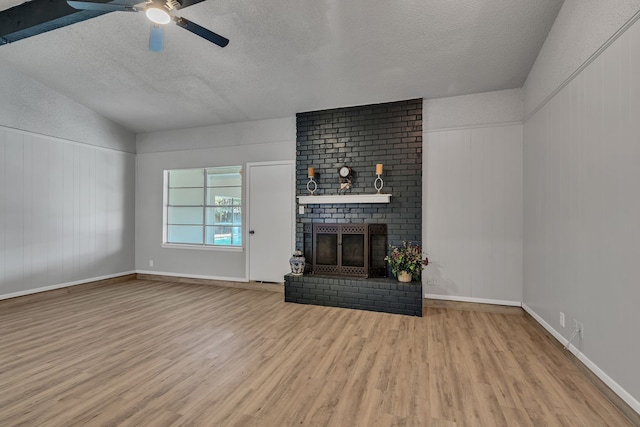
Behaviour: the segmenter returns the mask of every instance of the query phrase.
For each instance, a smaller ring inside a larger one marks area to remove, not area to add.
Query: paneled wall
[[[576,319],[584,325],[584,338],[573,341],[582,360],[640,413],[640,372],[638,368],[640,311],[640,271],[638,267],[640,254],[640,81],[640,24],[636,23],[621,36],[525,123],[524,174],[524,305],[548,328],[560,338],[568,339],[572,333],[572,320]],[[559,314],[565,312],[566,328],[559,325]]]
[[[428,297],[519,305],[522,297],[522,124],[516,123],[508,125],[495,125],[430,131],[425,133],[424,191],[425,195],[425,248],[431,261],[424,274],[423,283]]]
[[[89,280],[113,276],[133,270],[134,242],[134,202],[135,159],[133,154],[75,143],[22,131],[0,127],[0,298],[15,296]]]

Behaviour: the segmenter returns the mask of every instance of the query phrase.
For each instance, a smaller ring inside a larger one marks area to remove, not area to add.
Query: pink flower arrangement
[[[392,273],[396,278],[400,272],[405,271],[411,274],[413,280],[419,280],[420,278],[422,269],[428,264],[428,257],[423,258],[422,248],[418,245],[413,245],[404,241],[402,246],[398,247],[392,247],[392,251],[390,255],[385,257],[385,261],[390,265]]]

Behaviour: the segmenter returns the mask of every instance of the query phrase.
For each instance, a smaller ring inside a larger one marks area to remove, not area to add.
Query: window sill
[[[225,246],[208,246],[198,245],[182,244],[162,243],[161,248],[174,249],[198,250],[211,251],[236,252],[241,252],[245,251],[243,247]]]

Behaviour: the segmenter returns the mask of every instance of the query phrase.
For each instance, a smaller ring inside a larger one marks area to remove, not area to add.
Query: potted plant
[[[409,282],[420,279],[422,269],[428,264],[428,258],[422,258],[422,250],[420,246],[411,244],[404,241],[402,246],[398,247],[392,246],[391,254],[385,257],[385,261],[390,265],[392,273],[400,282]]]

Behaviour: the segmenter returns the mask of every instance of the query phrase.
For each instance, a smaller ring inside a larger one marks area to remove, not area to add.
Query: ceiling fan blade
[[[70,0],[66,3],[73,8],[79,10],[87,10],[104,11],[108,12],[113,11],[118,11],[139,12],[135,7],[122,4],[103,3],[99,3],[80,1],[72,1]]]
[[[177,25],[219,46],[224,47],[228,45],[229,39],[215,33],[195,23],[184,18],[178,17],[174,17],[175,21]]]
[[[162,52],[164,45],[164,27],[158,25],[152,24],[150,31],[149,46],[149,50],[155,52]]]

